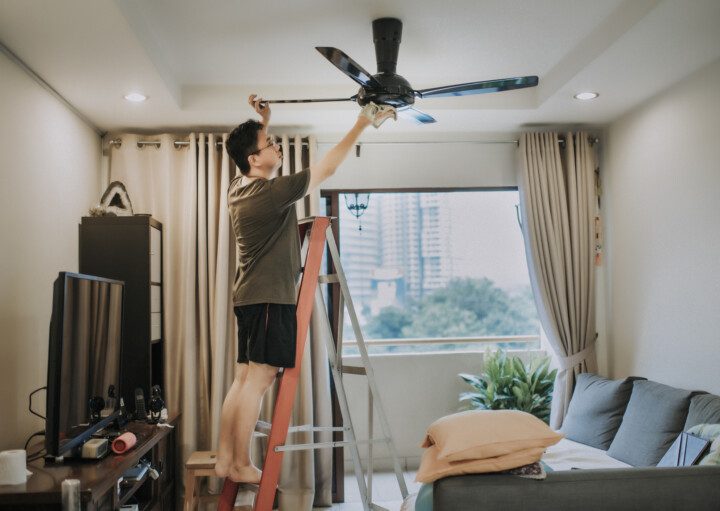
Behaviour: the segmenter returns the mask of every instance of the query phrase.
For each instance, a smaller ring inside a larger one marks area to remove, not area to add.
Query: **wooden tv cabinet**
[[[84,460],[75,460],[57,464],[47,463],[42,458],[29,463],[27,467],[33,473],[24,485],[0,485],[0,510],[31,510],[36,511],[61,510],[61,482],[66,479],[80,479],[82,507],[83,511],[102,511],[119,509],[121,505],[137,503],[139,511],[162,511],[175,510],[178,488],[176,484],[176,460],[179,414],[169,416],[168,423],[176,427],[170,428],[133,421],[128,423],[125,429],[134,433],[138,439],[136,446],[123,455],[116,455],[112,452],[100,461]],[[125,471],[137,465],[141,459],[147,459],[159,473],[157,481],[151,478],[149,472],[133,486],[120,485],[119,481]],[[29,452],[35,452],[42,443],[29,447]]]

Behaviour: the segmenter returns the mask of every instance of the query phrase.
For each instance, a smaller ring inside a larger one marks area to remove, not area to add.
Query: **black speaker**
[[[151,389],[151,397],[149,402],[149,406],[150,414],[149,422],[154,423],[159,422],[161,416],[161,412],[165,405],[162,396],[161,389],[159,385],[154,385]]]
[[[147,421],[147,416],[144,394],[142,388],[139,387],[135,389],[135,420]]]

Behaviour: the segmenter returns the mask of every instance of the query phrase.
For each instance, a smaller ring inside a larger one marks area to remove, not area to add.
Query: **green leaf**
[[[484,360],[484,371],[481,375],[459,374],[461,378],[478,392],[464,392],[459,395],[459,401],[477,409],[503,410],[508,409],[522,410],[534,415],[547,423],[549,419],[553,388],[557,370],[549,371],[550,357],[534,357],[527,365],[518,357],[508,355],[504,350],[487,351]]]

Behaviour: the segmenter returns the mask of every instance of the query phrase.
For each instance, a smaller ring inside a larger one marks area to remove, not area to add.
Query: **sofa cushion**
[[[585,444],[566,439],[562,439],[559,443],[547,448],[541,459],[548,466],[555,471],[578,469],[587,469],[632,468],[632,466],[609,456],[605,450],[595,448]]]
[[[415,480],[422,483],[429,483],[441,478],[456,475],[498,472],[515,468],[534,463],[539,461],[545,449],[541,447],[525,449],[501,456],[482,459],[473,459],[455,462],[439,459],[439,446],[433,445],[424,451]]]
[[[437,446],[437,457],[442,460],[453,462],[474,459],[492,458],[531,448],[545,448],[558,442],[562,437],[541,420],[528,413],[516,410],[471,410],[442,417],[429,426],[422,447]]]
[[[684,428],[685,431],[696,425],[703,424],[720,423],[720,396],[709,394],[700,394],[692,397],[689,408],[686,422]]]
[[[634,378],[629,378],[622,380],[611,380],[591,373],[584,373],[577,376],[575,388],[567,413],[560,430],[566,438],[589,446],[604,450],[608,449],[619,427],[632,392]]]
[[[687,432],[700,437],[711,442],[711,445],[708,453],[700,460],[699,465],[720,465],[720,424],[699,424],[690,428]]]
[[[635,381],[629,403],[619,429],[607,452],[614,458],[638,467],[655,466],[666,452],[683,428],[686,419],[692,393],[689,391],[675,388],[651,381]]]

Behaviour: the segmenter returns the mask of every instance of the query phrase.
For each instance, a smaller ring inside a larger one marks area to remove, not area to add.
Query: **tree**
[[[539,322],[530,289],[518,294],[510,295],[487,278],[478,279],[464,278],[451,280],[445,288],[437,290],[417,301],[410,302],[406,308],[390,307],[383,308],[368,324],[367,331],[370,338],[465,337],[536,334],[539,329]]]
[[[382,309],[367,323],[366,328],[368,338],[391,339],[403,337],[402,332],[404,328],[412,323],[412,318],[408,312],[397,307],[389,306]]]

